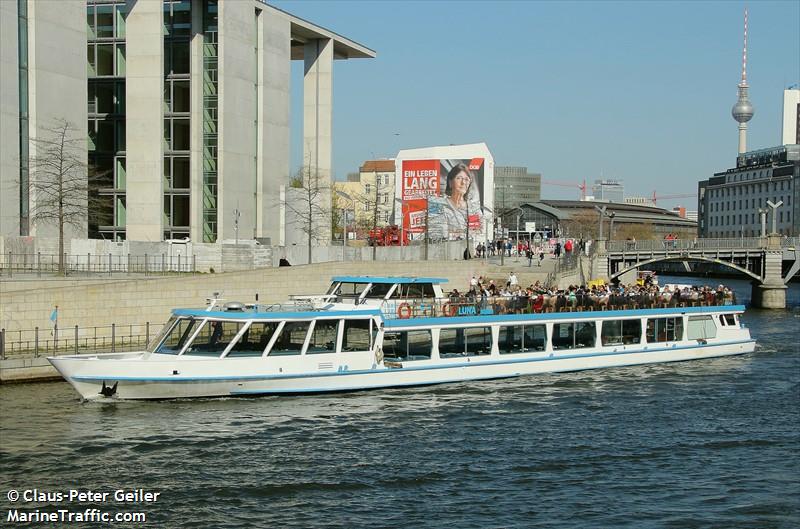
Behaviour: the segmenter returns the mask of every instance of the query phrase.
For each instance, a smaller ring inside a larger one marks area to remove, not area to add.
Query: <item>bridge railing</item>
[[[781,239],[781,244],[782,248],[798,248],[800,245],[800,237],[787,237]]]
[[[762,238],[752,237],[754,238],[727,238],[723,239],[717,238],[679,239],[672,240],[608,241],[607,246],[609,252],[659,252],[681,250],[703,250],[756,249],[764,247]]]

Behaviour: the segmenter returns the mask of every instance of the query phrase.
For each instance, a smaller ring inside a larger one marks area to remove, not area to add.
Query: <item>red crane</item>
[[[550,181],[542,180],[541,183],[547,185],[552,185],[565,187],[576,188],[580,191],[580,199],[584,200],[586,196],[586,182],[584,179],[582,183],[576,183],[560,181]]]
[[[688,198],[693,198],[697,197],[697,193],[685,194],[658,195],[656,191],[653,191],[652,200],[654,205],[656,205],[658,199],[667,200],[665,199]]]

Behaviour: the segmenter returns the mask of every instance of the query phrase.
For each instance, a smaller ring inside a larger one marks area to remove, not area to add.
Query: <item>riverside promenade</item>
[[[505,257],[502,267],[498,258],[443,261],[378,261],[334,262],[226,273],[106,279],[102,277],[72,278],[43,278],[19,276],[0,278],[0,324],[4,341],[0,358],[0,383],[29,381],[56,378],[57,374],[47,361],[45,356],[81,352],[109,352],[141,347],[156,334],[172,309],[178,307],[204,307],[207,299],[217,291],[225,301],[258,302],[262,304],[279,303],[292,295],[325,293],[334,275],[415,276],[441,277],[449,280],[445,288],[467,289],[472,276],[483,276],[502,284],[513,270],[523,286],[537,281],[558,283],[555,260],[548,256],[539,268],[535,260],[530,268],[525,257]],[[58,309],[58,332],[50,318],[56,305]]]

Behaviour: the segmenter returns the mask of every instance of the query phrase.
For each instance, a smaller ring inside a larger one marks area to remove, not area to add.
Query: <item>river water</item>
[[[25,526],[7,522],[10,508],[25,512],[96,508],[113,513],[141,511],[149,518],[138,527],[217,527],[526,528],[530,527],[731,528],[800,528],[800,289],[796,284],[789,290],[791,308],[785,311],[748,310],[743,320],[759,342],[755,354],[683,363],[529,377],[509,380],[322,396],[104,404],[81,402],[65,382],[0,387],[0,526]],[[108,501],[9,502],[7,491],[45,491],[91,490],[112,493]],[[113,491],[141,489],[162,493],[154,503],[113,502]],[[725,280],[736,287],[740,301],[749,301],[749,283]],[[93,524],[65,523],[56,527],[89,527]]]

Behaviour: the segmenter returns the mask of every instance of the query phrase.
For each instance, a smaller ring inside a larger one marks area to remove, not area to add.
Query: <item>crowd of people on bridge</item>
[[[471,279],[469,288],[463,293],[455,289],[448,294],[449,303],[456,305],[473,305],[478,309],[493,309],[493,313],[520,313],[653,308],[691,306],[732,305],[736,302],[733,290],[723,285],[714,288],[709,286],[670,285],[660,288],[649,279],[641,284],[619,285],[604,284],[574,285],[561,289],[546,286],[537,281],[527,287],[521,286],[516,275],[512,271],[503,285],[481,277]]]
[[[523,256],[528,259],[528,266],[532,266],[535,261],[540,266],[546,255],[551,255],[553,259],[559,259],[562,255],[569,256],[574,253],[588,252],[588,247],[591,242],[580,239],[572,239],[568,238],[563,240],[559,239],[551,243],[547,241],[516,240],[516,242],[509,240],[488,241],[487,243],[479,242],[475,248],[475,256],[479,258],[492,257],[503,255],[508,257],[515,256]],[[469,258],[467,253],[465,251],[465,258]]]

